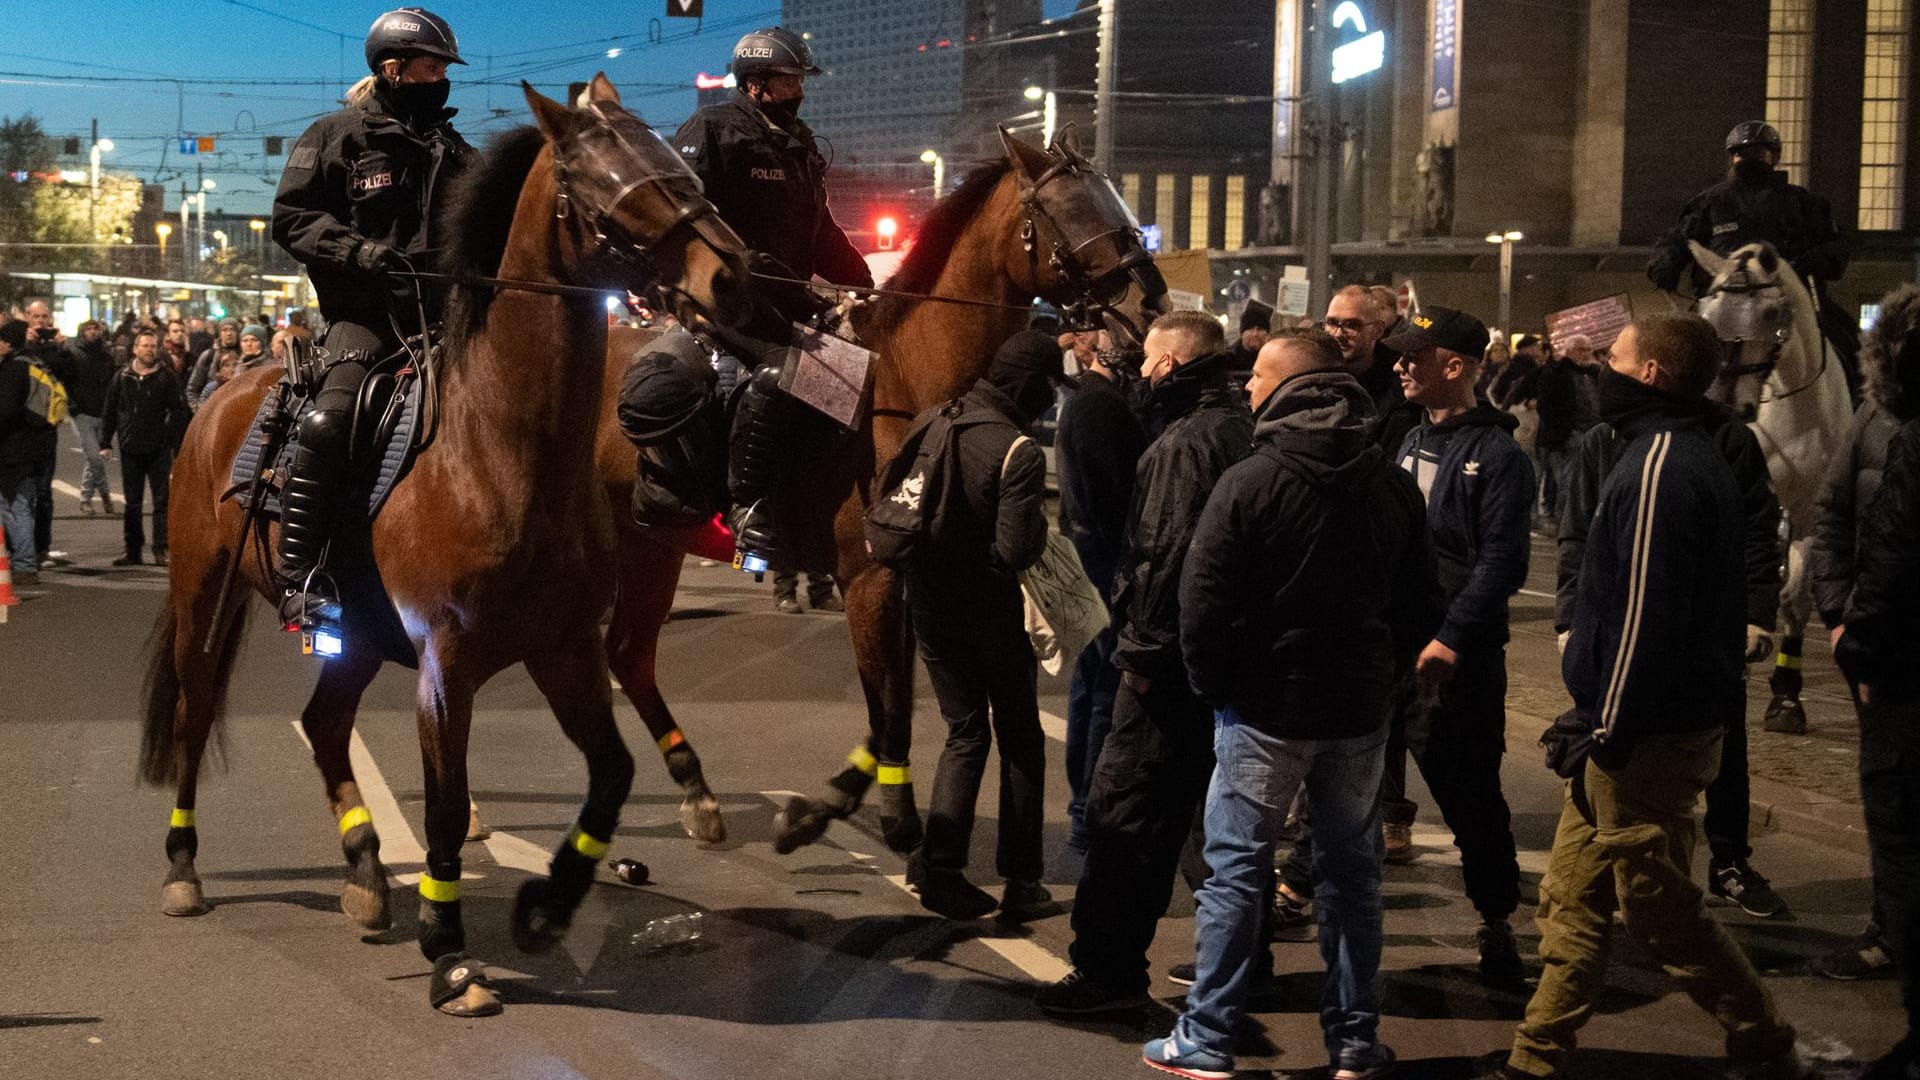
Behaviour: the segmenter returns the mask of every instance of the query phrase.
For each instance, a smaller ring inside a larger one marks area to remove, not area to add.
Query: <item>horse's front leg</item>
[[[1775,666],[1769,680],[1772,697],[1764,716],[1763,725],[1766,731],[1790,734],[1804,734],[1807,728],[1806,714],[1799,697],[1803,686],[1802,667],[1805,629],[1812,615],[1812,592],[1806,557],[1807,539],[1796,535],[1788,545],[1787,580],[1782,593],[1779,622],[1780,634]]]
[[[416,718],[424,771],[427,865],[418,885],[421,892],[419,946],[434,968],[429,988],[430,1004],[445,1014],[467,1017],[494,1015],[502,1010],[497,996],[488,988],[481,965],[467,956],[461,909],[462,848],[470,811],[466,758],[474,697],[481,675],[465,667],[452,636],[435,636],[422,651]]]

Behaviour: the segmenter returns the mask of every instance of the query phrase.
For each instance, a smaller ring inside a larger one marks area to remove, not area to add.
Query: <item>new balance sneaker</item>
[[[1384,861],[1389,864],[1403,865],[1411,862],[1415,858],[1411,825],[1382,821],[1382,830],[1384,853]]]
[[[1362,1050],[1349,1050],[1343,1051],[1331,1074],[1332,1080],[1373,1080],[1391,1073],[1397,1064],[1396,1054],[1388,1047],[1377,1043]]]
[[[1145,1064],[1158,1070],[1193,1080],[1230,1080],[1234,1071],[1234,1059],[1230,1056],[1206,1050],[1182,1037],[1177,1029],[1165,1037],[1149,1041],[1143,1046],[1142,1059]]]
[[[1712,897],[1739,907],[1748,914],[1760,918],[1771,918],[1785,911],[1784,901],[1775,893],[1767,879],[1751,868],[1745,860],[1725,863],[1715,861],[1710,864],[1708,879],[1709,891]]]
[[[1479,952],[1479,970],[1482,981],[1489,983],[1515,983],[1524,977],[1524,968],[1511,927],[1505,920],[1483,922],[1476,935]]]
[[[1894,976],[1893,962],[1883,940],[1876,935],[1863,934],[1838,950],[1813,961],[1810,966],[1814,974],[1837,981],[1855,981]]]
[[[1050,1015],[1066,1017],[1092,1015],[1141,1009],[1152,1002],[1145,990],[1120,991],[1102,984],[1082,970],[1075,969],[1058,981],[1040,988],[1035,994],[1035,1003],[1044,1012]]]

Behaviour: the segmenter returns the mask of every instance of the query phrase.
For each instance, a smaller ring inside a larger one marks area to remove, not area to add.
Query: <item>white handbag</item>
[[[1102,597],[1089,578],[1071,541],[1051,529],[1039,561],[1017,575],[1025,603],[1025,624],[1038,662],[1049,675],[1058,675],[1109,622],[1109,614]],[[1010,448],[1003,464],[1002,475],[1015,450],[1028,439],[1021,435]]]

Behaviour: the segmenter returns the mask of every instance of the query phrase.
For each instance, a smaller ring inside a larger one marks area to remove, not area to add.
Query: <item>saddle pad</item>
[[[414,439],[420,408],[420,379],[408,376],[395,391],[402,396],[402,406],[391,430],[377,433],[377,460],[370,450],[364,462],[357,462],[353,470],[359,481],[354,484],[355,498],[364,498],[368,521],[376,516],[393,489],[411,465],[414,455]],[[263,400],[230,471],[230,484],[238,487],[252,484],[260,473],[262,452],[261,426],[277,407],[278,395],[270,392]],[[278,452],[273,463],[276,475],[284,475],[296,445],[299,419],[312,409],[310,400],[298,403],[293,428],[295,433]],[[280,511],[276,486],[269,491],[262,505],[265,513],[276,518]]]

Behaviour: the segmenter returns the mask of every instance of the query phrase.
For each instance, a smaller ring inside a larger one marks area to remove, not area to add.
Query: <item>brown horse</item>
[[[834,567],[845,589],[849,624],[871,732],[817,799],[795,798],[784,811],[776,846],[784,852],[819,838],[831,820],[852,814],[875,779],[881,784],[883,829],[889,846],[905,852],[918,844],[921,829],[911,787],[912,644],[898,581],[892,572],[868,561],[862,527],[878,463],[890,461],[914,415],[971,387],[984,373],[999,343],[1027,325],[1036,295],[1085,317],[1105,311],[1111,330],[1138,343],[1138,331],[1120,309],[1150,317],[1166,294],[1129,211],[1107,180],[1058,140],[1044,152],[1002,133],[1007,158],[980,166],[930,212],[914,246],[886,288],[954,301],[889,296],[854,311],[854,326],[863,343],[877,352],[869,422],[814,471],[803,502],[818,511],[811,520],[793,523],[811,567]],[[624,512],[634,481],[636,454],[617,426],[612,407],[620,379],[639,342],[633,333],[616,330],[611,337],[596,459],[621,531],[616,602],[606,641],[611,670],[655,737],[673,778],[684,790],[683,823],[697,839],[718,839],[725,833],[697,754],[678,728],[659,689],[655,667],[659,634],[669,614],[691,533],[636,526]]]
[[[738,238],[720,222],[679,157],[621,105],[612,85],[600,75],[582,108],[564,107],[525,88],[537,125],[503,136],[460,182],[440,224],[455,272],[514,280],[498,291],[469,283],[455,286],[439,371],[443,399],[436,439],[396,488],[369,533],[372,558],[415,654],[420,674],[417,719],[425,773],[427,862],[422,881],[420,948],[437,966],[433,1004],[461,1016],[497,1012],[499,1003],[463,958],[460,850],[469,812],[466,755],[474,694],[491,675],[522,662],[589,766],[589,791],[576,824],[553,857],[548,878],[524,884],[512,917],[515,941],[530,952],[552,947],[564,933],[612,836],[632,779],[632,759],[614,723],[599,630],[614,565],[615,532],[594,473],[591,419],[600,413],[606,314],[598,290],[647,289],[634,270],[649,265],[679,316],[694,326],[716,326],[719,311],[757,312]],[[244,506],[223,496],[231,463],[277,373],[259,370],[216,397],[194,419],[174,468],[169,601],[158,619],[148,682],[142,776],[154,784],[177,783],[163,910],[179,916],[208,911],[196,870],[196,789],[201,758],[220,711],[248,598],[244,590],[218,611],[222,575],[236,559],[246,585],[272,599],[279,591],[264,555],[237,549]],[[380,649],[348,623],[345,654],[324,664],[302,719],[348,859],[341,908],[364,927],[383,928],[390,923],[387,877],[374,828],[349,764],[349,735],[359,699],[382,663]],[[216,626],[226,647],[202,650]]]

